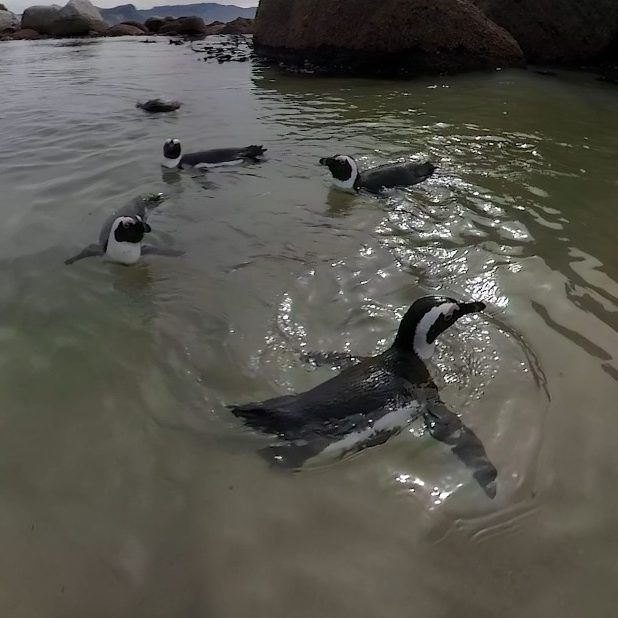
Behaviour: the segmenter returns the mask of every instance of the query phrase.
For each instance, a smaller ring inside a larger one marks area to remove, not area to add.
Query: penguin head
[[[114,239],[118,243],[131,243],[136,244],[141,242],[145,234],[151,232],[151,227],[139,216],[123,216],[118,218],[113,222],[111,233]]]
[[[333,177],[334,185],[338,188],[347,191],[352,191],[357,190],[358,186],[359,172],[358,165],[353,157],[345,155],[334,155],[336,156],[321,158],[319,164],[328,167]]]
[[[179,140],[170,138],[165,141],[163,149],[164,158],[170,160],[175,160],[181,157],[181,144]]]
[[[485,303],[479,301],[471,302],[461,302],[444,296],[425,296],[414,302],[401,321],[393,347],[403,350],[410,350],[423,360],[431,357],[434,351],[436,338],[456,322],[462,316],[483,311],[486,307]]]

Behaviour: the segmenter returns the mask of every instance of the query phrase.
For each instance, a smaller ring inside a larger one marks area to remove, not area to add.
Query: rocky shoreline
[[[132,21],[111,25],[104,20],[99,11],[89,0],[70,0],[63,8],[57,5],[41,6],[33,6],[26,9],[20,19],[0,3],[0,41],[23,40],[34,40],[48,38],[83,37],[107,37],[157,35],[199,38],[214,34],[251,34],[253,30],[253,19],[239,18],[228,23],[216,22],[207,25],[201,17],[194,16],[180,17],[151,17],[143,23]]]
[[[529,63],[572,68],[603,68],[611,73],[618,64],[618,2],[614,0],[565,0],[558,2],[551,0],[380,0],[261,0],[255,20],[254,45],[257,54],[272,62],[299,71],[330,74],[355,74],[369,76],[408,77],[420,74],[449,73],[503,67],[523,66]]]

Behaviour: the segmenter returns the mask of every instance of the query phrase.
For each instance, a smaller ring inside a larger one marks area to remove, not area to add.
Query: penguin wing
[[[339,435],[348,431],[349,426],[358,427],[364,423],[369,423],[387,412],[390,408],[404,405],[413,399],[408,382],[390,371],[380,362],[380,357],[373,357],[343,371],[338,375],[310,390],[296,395],[289,395],[261,402],[231,407],[233,414],[243,419],[248,426],[266,433],[279,436],[289,440],[303,438],[309,435]]]
[[[410,186],[422,182],[431,176],[436,168],[430,162],[418,163],[411,162],[402,164],[398,163],[394,164],[388,164],[372,169],[361,172],[360,179],[360,184],[361,188],[374,193],[378,193],[385,189],[399,187]]]
[[[496,494],[496,488],[497,470],[487,455],[484,445],[474,432],[462,422],[460,418],[445,405],[440,399],[436,398],[428,401],[424,417],[427,428],[431,436],[437,440],[449,446],[454,455],[471,471],[474,478],[488,496],[493,499]]]
[[[98,256],[104,254],[99,244],[92,244],[84,249],[78,254],[64,261],[65,265],[70,265],[79,260],[90,257]]]

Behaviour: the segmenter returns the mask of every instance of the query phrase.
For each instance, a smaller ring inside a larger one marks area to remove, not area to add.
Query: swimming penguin
[[[361,172],[356,161],[353,157],[345,155],[336,155],[332,157],[321,158],[319,164],[328,167],[333,177],[334,186],[339,189],[347,191],[355,191],[364,190],[377,194],[386,189],[411,186],[427,180],[434,172],[436,168],[431,162],[417,163],[413,162],[401,163],[391,163]]]
[[[162,194],[137,197],[132,203],[116,212],[107,219],[101,229],[98,243],[90,245],[75,256],[66,260],[65,264],[70,265],[77,261],[88,257],[103,256],[114,262],[127,265],[135,264],[139,259],[141,255],[148,254],[171,256],[183,255],[181,251],[159,248],[143,245],[142,241],[145,234],[151,232],[151,227],[146,221],[146,211],[147,207],[153,208],[164,199]]]
[[[272,462],[290,468],[299,468],[308,460],[320,455],[343,455],[381,444],[422,415],[430,436],[448,445],[453,453],[471,470],[474,477],[489,497],[495,497],[497,472],[478,437],[442,401],[425,363],[434,351],[436,338],[463,316],[484,310],[485,304],[481,302],[461,302],[442,296],[427,296],[416,301],[403,317],[393,344],[382,354],[361,360],[350,359],[351,365],[333,378],[304,393],[279,397],[262,402],[230,407],[232,412],[250,427],[283,440],[284,444],[272,445],[261,452]]]
[[[149,113],[164,113],[178,110],[182,104],[178,101],[166,101],[158,98],[156,99],[151,99],[143,103],[139,102],[136,104],[136,108],[140,108]]]
[[[187,168],[206,168],[248,161],[258,162],[267,150],[262,146],[252,145],[247,147],[215,149],[182,155],[181,144],[178,139],[168,139],[164,144],[163,151],[164,157],[162,163],[163,167],[184,169]]]

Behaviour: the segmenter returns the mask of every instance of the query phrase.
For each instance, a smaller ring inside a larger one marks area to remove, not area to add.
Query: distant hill
[[[255,18],[256,7],[246,8],[230,5],[222,5],[215,3],[197,3],[199,4],[171,5],[164,5],[142,10],[138,9],[133,4],[122,5],[107,9],[99,9],[104,19],[109,23],[113,24],[125,21],[134,21],[143,22],[150,17],[158,16],[162,17],[169,16],[175,17],[188,16],[200,16],[208,23],[214,21],[229,22],[239,17],[248,18]]]

